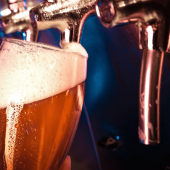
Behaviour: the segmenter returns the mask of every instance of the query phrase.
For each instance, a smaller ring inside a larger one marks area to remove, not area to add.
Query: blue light
[[[26,0],[23,0],[25,4],[26,4]]]
[[[0,5],[0,18],[1,16],[1,10],[2,6],[1,8],[1,2]]]
[[[22,33],[23,37],[24,42],[26,39],[26,33],[24,32]]]
[[[141,140],[140,141],[143,145],[143,140]]]
[[[121,138],[118,136],[116,136],[116,140],[119,140]]]
[[[5,34],[4,33],[0,28],[0,37],[3,37],[1,38],[5,37]]]

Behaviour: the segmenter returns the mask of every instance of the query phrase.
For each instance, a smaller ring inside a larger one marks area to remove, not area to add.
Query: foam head
[[[1,45],[0,56],[0,94],[1,98],[0,103],[0,108],[4,108],[7,107],[9,96],[20,93],[24,94],[25,98],[24,100],[24,104],[29,103],[36,101],[41,100],[60,93],[77,85],[86,80],[86,76],[87,60],[88,56],[84,48],[80,44],[76,43],[72,43],[65,45],[63,45],[63,49],[58,48],[38,43],[34,43],[26,42],[20,40],[10,39],[5,39]]]

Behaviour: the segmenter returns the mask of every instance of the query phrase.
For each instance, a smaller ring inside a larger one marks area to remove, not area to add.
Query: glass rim
[[[43,43],[38,42],[34,42],[26,41],[18,39],[12,38],[5,38],[7,37],[3,38],[2,42],[0,46],[0,50],[2,47],[3,43],[7,42],[16,44],[22,46],[35,46],[49,50],[51,50],[63,52],[70,53],[68,54],[72,53],[84,58],[87,58],[81,54],[77,51],[78,52],[74,51],[70,51],[66,49],[63,49],[59,47]]]
[[[37,46],[43,48],[44,48],[51,50],[62,51],[64,50],[60,48],[55,46],[46,44],[44,43],[34,42],[26,41],[18,39],[12,38],[3,38],[1,46],[4,42],[7,42],[17,44],[23,46]]]

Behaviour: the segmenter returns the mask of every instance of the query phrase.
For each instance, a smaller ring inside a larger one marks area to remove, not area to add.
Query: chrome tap
[[[33,29],[30,23],[29,12],[30,8],[31,8],[30,6],[26,6],[26,4],[24,0],[7,0],[8,6],[8,8],[7,8],[2,11],[1,12],[1,16],[0,21],[1,19],[1,25],[5,34],[7,34],[12,33],[17,31],[21,32],[25,32],[24,33],[25,40],[30,41],[36,41],[36,40],[38,36],[38,32]],[[36,0],[33,4],[30,0],[29,3],[29,5],[37,5]]]
[[[36,30],[44,30],[50,28],[56,28],[60,30],[61,34],[61,41],[60,43],[70,42],[74,41],[75,42],[80,42],[83,26],[85,21],[90,15],[95,14],[95,4],[96,0],[62,0],[56,1],[50,0],[42,3],[32,9],[31,8],[30,14],[31,22],[33,26]]]
[[[113,27],[117,25],[128,23],[135,23],[138,25],[140,32],[140,37],[139,48],[143,49],[143,55],[142,60],[140,80],[139,99],[139,122],[138,133],[140,142],[147,145],[151,144],[155,144],[160,142],[160,110],[159,106],[160,100],[160,89],[162,69],[163,59],[165,51],[169,51],[168,45],[169,25],[169,20],[166,9],[166,5],[167,1],[163,0],[160,4],[159,0],[154,1],[144,0],[131,0],[127,1],[105,0],[98,0],[96,7],[96,11],[97,15],[101,22],[105,27]]]

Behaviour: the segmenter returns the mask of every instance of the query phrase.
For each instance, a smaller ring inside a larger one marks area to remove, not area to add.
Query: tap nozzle
[[[56,2],[55,1],[51,2],[51,0],[50,0],[40,4],[32,9],[31,9],[30,13],[31,23],[33,27],[37,30],[43,30],[51,28],[56,28],[60,30],[61,34],[61,43],[74,41],[75,42],[80,42],[83,26],[85,21],[90,15],[95,14],[95,1],[97,0],[66,0],[64,1],[60,0]]]
[[[140,79],[139,100],[139,120],[138,133],[140,142],[147,145],[160,143],[160,92],[161,80],[163,61],[164,55],[164,51],[163,51],[158,48],[156,48],[155,43],[156,39],[158,36],[158,29],[153,26],[145,26],[143,29],[143,40],[144,38],[143,46],[145,46],[143,52],[142,62],[141,67]]]

